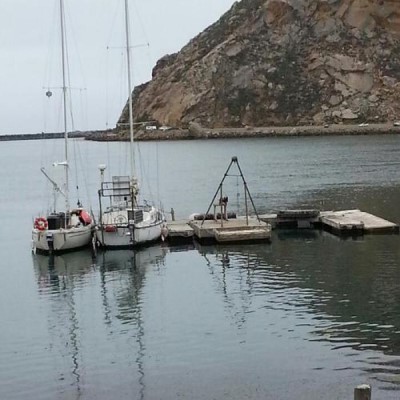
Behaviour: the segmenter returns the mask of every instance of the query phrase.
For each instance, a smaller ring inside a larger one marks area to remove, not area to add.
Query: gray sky
[[[46,131],[62,131],[61,116],[61,79],[60,66],[58,0],[1,0],[0,17],[0,134],[13,133],[32,133]],[[65,0],[67,19],[70,79],[72,90],[72,106],[75,129],[103,129],[108,125],[113,128],[127,96],[126,75],[124,71],[123,0]],[[130,0],[131,7],[132,35],[133,55],[133,77],[135,85],[151,79],[151,69],[159,58],[166,54],[178,51],[192,38],[218,19],[236,1],[232,0]],[[54,95],[50,98],[45,97],[46,87],[51,87]]]

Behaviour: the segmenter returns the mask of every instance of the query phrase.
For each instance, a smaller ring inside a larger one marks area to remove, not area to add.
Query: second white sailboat
[[[119,248],[134,247],[158,240],[167,234],[164,215],[160,210],[153,206],[147,205],[140,205],[138,201],[139,189],[137,180],[135,175],[134,142],[132,99],[131,66],[131,55],[129,21],[129,9],[128,0],[125,0],[125,29],[126,45],[128,90],[129,96],[128,104],[129,110],[129,120],[130,140],[129,147],[130,169],[130,176],[114,176],[110,182],[104,182],[104,166],[100,167],[102,179],[99,192],[100,214],[99,223],[96,229],[97,240],[100,247],[109,248]]]

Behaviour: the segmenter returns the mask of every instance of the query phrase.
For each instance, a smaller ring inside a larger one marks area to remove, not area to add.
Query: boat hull
[[[144,226],[136,226],[132,229],[127,225],[115,227],[115,230],[109,231],[103,226],[98,227],[96,234],[97,240],[100,247],[109,248],[130,248],[137,247],[160,240],[161,236],[161,232],[165,221],[159,220],[150,225]]]
[[[91,243],[93,227],[92,225],[85,225],[87,226],[74,227],[66,229],[62,228],[55,230],[39,230],[34,228],[32,231],[32,245],[33,251],[36,251],[44,253],[61,252],[69,251],[87,246]]]

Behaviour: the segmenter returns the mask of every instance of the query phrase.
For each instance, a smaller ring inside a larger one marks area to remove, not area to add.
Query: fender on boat
[[[82,210],[80,214],[80,217],[83,222],[85,225],[89,225],[92,221],[90,214],[87,211],[83,210]]]
[[[168,236],[169,230],[168,232],[168,227],[164,224],[161,229],[161,239],[164,243],[165,240]]]

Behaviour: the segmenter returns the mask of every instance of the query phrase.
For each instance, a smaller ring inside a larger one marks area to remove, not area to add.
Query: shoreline
[[[157,130],[151,131],[142,131],[135,133],[135,141],[165,141],[188,140],[219,139],[226,139],[274,137],[293,137],[320,136],[369,135],[400,134],[400,126],[396,126],[392,123],[384,123],[382,124],[350,125],[344,125],[340,124],[325,126],[299,126],[277,127],[256,127],[234,128],[216,128],[212,129],[200,128],[196,129],[196,131],[187,129],[172,129],[164,131]],[[111,130],[109,131],[101,131],[89,134],[85,140],[100,141],[129,141],[129,136],[124,132]]]

